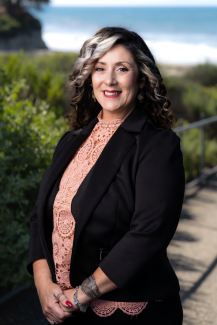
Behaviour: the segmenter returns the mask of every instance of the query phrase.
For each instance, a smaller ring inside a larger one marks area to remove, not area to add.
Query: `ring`
[[[56,296],[58,300],[59,299],[60,299],[61,296],[65,294],[61,293],[60,293]]]
[[[55,324],[53,319],[51,322],[52,325]]]

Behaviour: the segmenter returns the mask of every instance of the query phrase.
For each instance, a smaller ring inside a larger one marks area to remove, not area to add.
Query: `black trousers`
[[[100,325],[155,325],[182,325],[183,321],[183,311],[181,302],[179,294],[174,296],[158,302],[149,302],[145,309],[138,315],[132,316],[125,314],[121,310],[117,309],[113,315],[106,317],[100,317],[93,312],[91,308],[87,309],[86,313],[75,313],[75,317],[67,319],[63,324],[66,325],[85,325],[89,324]]]

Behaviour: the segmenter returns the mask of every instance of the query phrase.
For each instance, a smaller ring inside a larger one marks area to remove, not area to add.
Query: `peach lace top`
[[[79,187],[85,177],[93,166],[100,155],[106,144],[116,130],[124,120],[131,112],[131,110],[124,119],[116,118],[112,118],[102,119],[102,109],[97,116],[99,120],[86,140],[82,144],[75,154],[64,173],[61,179],[58,192],[55,198],[53,209],[53,215],[54,227],[52,235],[53,251],[53,257],[55,265],[55,271],[57,283],[61,288],[63,290],[72,288],[70,284],[69,276],[71,255],[72,251],[75,227],[75,221],[71,212],[71,202]],[[112,315],[117,308],[130,315],[136,315],[142,312],[145,308],[148,302],[119,302],[98,299],[91,301],[90,305],[93,311],[98,315],[102,317],[106,317]]]

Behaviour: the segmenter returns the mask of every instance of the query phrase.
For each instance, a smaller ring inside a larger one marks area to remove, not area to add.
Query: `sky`
[[[110,6],[217,6],[217,0],[174,0],[122,0],[118,0],[120,1],[114,0],[105,1],[101,0],[67,0],[51,0],[51,5],[56,6]]]

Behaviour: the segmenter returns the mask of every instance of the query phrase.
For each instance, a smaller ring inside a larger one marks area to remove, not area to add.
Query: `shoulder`
[[[141,133],[141,139],[146,142],[148,142],[153,145],[159,145],[164,146],[175,145],[180,144],[180,139],[176,134],[175,132],[164,129],[156,126],[151,119],[148,119],[145,127]]]
[[[165,129],[158,127],[153,123],[151,119],[148,119],[146,124],[139,137],[140,139],[140,157],[145,155],[145,156],[149,155],[156,156],[156,159],[161,159],[163,155],[164,156],[170,155],[175,151],[180,151],[180,139],[173,131],[169,131]]]

